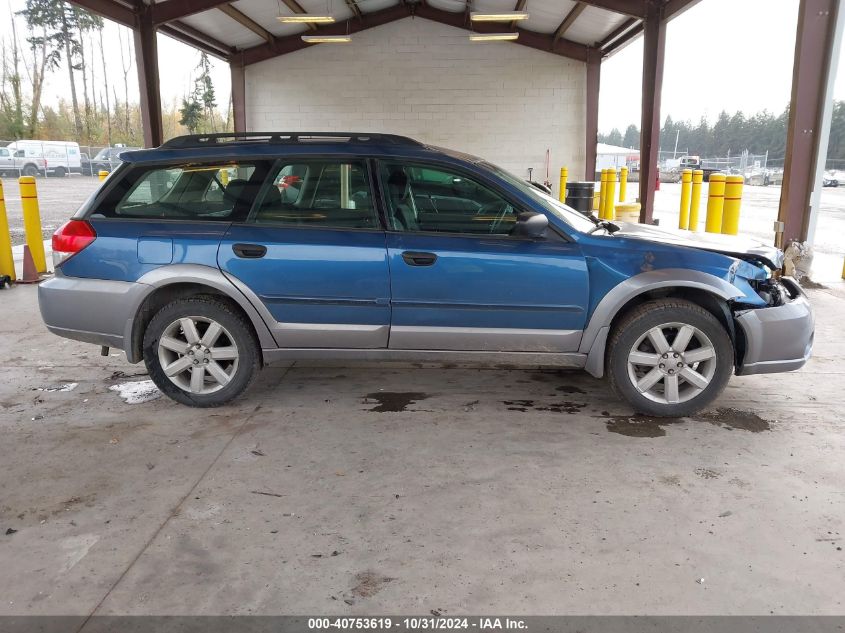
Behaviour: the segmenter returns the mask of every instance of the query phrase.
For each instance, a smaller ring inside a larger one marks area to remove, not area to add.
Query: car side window
[[[509,235],[515,224],[518,213],[517,209],[496,192],[459,172],[444,167],[416,164],[388,163],[380,163],[380,176],[388,208],[388,221],[392,229],[397,231],[497,235]]]
[[[238,163],[188,163],[161,167],[139,168],[133,169],[120,179],[99,206],[96,212],[107,217],[146,219],[166,219],[208,221],[235,221],[246,217],[269,169],[263,161]]]
[[[9,150],[8,150],[4,148],[0,149],[0,157],[9,157],[10,155]]]
[[[254,209],[252,219],[255,223],[289,226],[350,229],[374,229],[380,227],[372,196],[366,164],[362,161],[316,160],[292,160],[278,164],[259,202]]]

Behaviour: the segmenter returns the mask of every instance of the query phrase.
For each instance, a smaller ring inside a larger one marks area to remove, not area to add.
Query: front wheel
[[[143,346],[145,363],[151,378],[161,391],[178,402],[197,407],[214,407],[227,403],[246,390],[260,367],[260,351],[250,324],[227,303],[214,297],[202,296],[176,300],[162,308],[151,320],[145,332]]]
[[[722,325],[712,314],[690,301],[675,299],[663,299],[649,302],[637,307],[622,319],[612,333],[608,348],[608,375],[612,387],[618,395],[629,402],[637,412],[648,415],[667,417],[683,417],[697,412],[715,399],[724,389],[733,371],[733,348],[730,338]]]

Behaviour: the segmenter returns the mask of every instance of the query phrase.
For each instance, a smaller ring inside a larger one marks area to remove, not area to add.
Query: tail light
[[[52,238],[53,265],[57,267],[73,255],[81,251],[93,242],[96,238],[96,233],[94,229],[87,221],[79,220],[69,220],[55,231]]]

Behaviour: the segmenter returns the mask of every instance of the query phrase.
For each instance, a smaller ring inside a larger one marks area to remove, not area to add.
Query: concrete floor
[[[843,371],[845,286],[811,291],[818,312],[817,355],[796,374],[735,378],[709,413],[674,423],[632,418],[629,408],[608,394],[606,384],[581,373],[370,366],[268,368],[246,396],[225,409],[193,410],[160,398],[129,405],[110,386],[145,380],[143,367],[126,365],[122,354],[102,358],[95,347],[50,336],[39,320],[33,286],[0,291],[0,358],[0,409],[2,485],[0,496],[0,614],[429,614],[505,613],[529,614],[845,614],[845,471],[845,411],[840,402]]]

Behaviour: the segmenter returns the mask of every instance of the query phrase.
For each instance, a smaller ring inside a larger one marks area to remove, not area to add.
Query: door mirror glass
[[[544,214],[531,212],[524,212],[519,214],[511,234],[514,236],[526,237],[535,239],[545,237],[548,227],[548,219]]]

